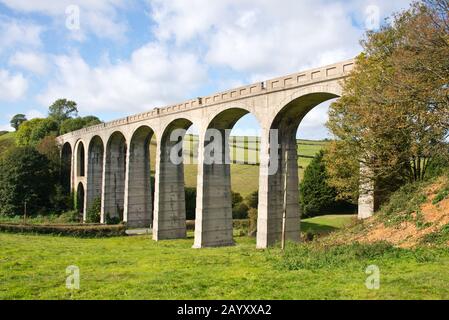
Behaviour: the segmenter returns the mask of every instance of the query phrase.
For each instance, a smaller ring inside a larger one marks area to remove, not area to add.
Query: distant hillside
[[[449,173],[431,182],[410,184],[404,187],[393,195],[388,203],[384,206],[380,212],[373,217],[365,221],[356,223],[349,227],[338,232],[323,240],[325,242],[334,243],[350,243],[355,241],[365,243],[372,243],[382,241],[386,241],[400,247],[407,248],[415,247],[421,245],[449,245]]]

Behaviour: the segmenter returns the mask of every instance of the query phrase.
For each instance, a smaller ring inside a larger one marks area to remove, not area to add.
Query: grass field
[[[309,244],[298,246],[290,244],[285,257],[278,248],[262,251],[255,249],[255,240],[247,237],[236,238],[237,243],[235,247],[197,250],[191,248],[194,239],[157,242],[152,241],[148,236],[127,237],[104,239],[81,239],[62,237],[6,234],[0,233],[0,299],[445,299],[449,298],[449,283],[448,278],[449,252],[429,248],[425,253],[402,250],[385,255],[373,255],[368,247],[363,249],[369,253],[361,257],[356,255],[357,250],[346,248],[344,254],[328,256],[321,251],[314,251],[313,246]],[[381,271],[381,286],[379,290],[368,290],[365,285],[366,277],[365,268],[374,263]],[[66,268],[72,265],[80,267],[80,291],[70,291],[66,289]],[[296,264],[305,266],[301,268],[291,268],[293,259]],[[296,250],[303,252],[297,257]]]

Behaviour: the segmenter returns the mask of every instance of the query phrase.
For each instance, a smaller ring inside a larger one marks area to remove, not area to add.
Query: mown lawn
[[[302,220],[301,225],[301,232],[310,232],[320,234],[328,233],[344,227],[352,223],[356,219],[356,215],[326,215]]]
[[[264,251],[255,250],[255,239],[244,237],[236,238],[236,247],[192,250],[193,239],[154,242],[147,236],[127,237],[103,239],[80,239],[64,237],[6,234],[0,232],[0,299],[445,299],[449,298],[449,252],[435,249],[426,249],[425,254],[405,251],[378,257],[365,253],[363,257],[347,257],[347,253],[334,262],[328,260],[329,256],[316,255],[316,260],[324,263],[314,265],[314,256],[312,252],[306,257],[293,258],[295,249],[285,259],[278,248]],[[366,277],[365,268],[373,263],[379,266],[381,274],[381,290],[368,290],[365,285]],[[65,288],[66,268],[72,265],[79,266],[81,276],[80,291],[70,291]],[[307,253],[312,244],[308,244],[300,249]],[[303,268],[290,268],[305,263]]]

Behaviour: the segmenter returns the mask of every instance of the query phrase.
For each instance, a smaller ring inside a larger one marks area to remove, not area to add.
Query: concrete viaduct
[[[256,117],[261,128],[259,183],[259,199],[257,233],[257,248],[266,248],[281,239],[284,196],[284,170],[288,168],[287,194],[286,239],[299,242],[300,218],[298,202],[297,146],[296,133],[300,122],[311,109],[325,101],[339,97],[342,91],[341,82],[354,67],[354,60],[347,60],[339,63],[290,75],[192,100],[83,129],[58,137],[62,152],[62,158],[70,168],[70,189],[82,197],[84,216],[94,200],[101,197],[101,222],[104,223],[106,214],[117,217],[123,217],[130,227],[141,227],[153,225],[153,240],[186,238],[186,226],[184,176],[183,164],[173,164],[168,157],[173,144],[169,137],[175,129],[188,129],[193,123],[198,129],[199,136],[196,214],[194,248],[233,245],[233,236],[230,165],[225,163],[208,165],[203,162],[206,143],[206,129],[213,128],[225,133],[225,129],[231,129],[240,118],[249,113]],[[275,174],[268,173],[270,157],[270,140],[269,134],[271,129],[279,129],[279,150],[271,150],[278,154],[279,168]],[[155,134],[157,141],[154,200],[151,196],[149,143]],[[360,219],[373,214],[373,196],[365,193],[360,197],[359,210]]]

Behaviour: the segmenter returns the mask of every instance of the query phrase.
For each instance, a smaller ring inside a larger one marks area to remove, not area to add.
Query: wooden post
[[[24,204],[24,219],[23,223],[26,224],[27,214],[27,201],[25,201]]]
[[[288,149],[286,149],[285,154],[285,163],[284,184],[284,191],[283,208],[282,229],[282,236],[281,247],[283,251],[285,249],[286,235],[286,225],[287,205],[287,198],[288,178]]]

